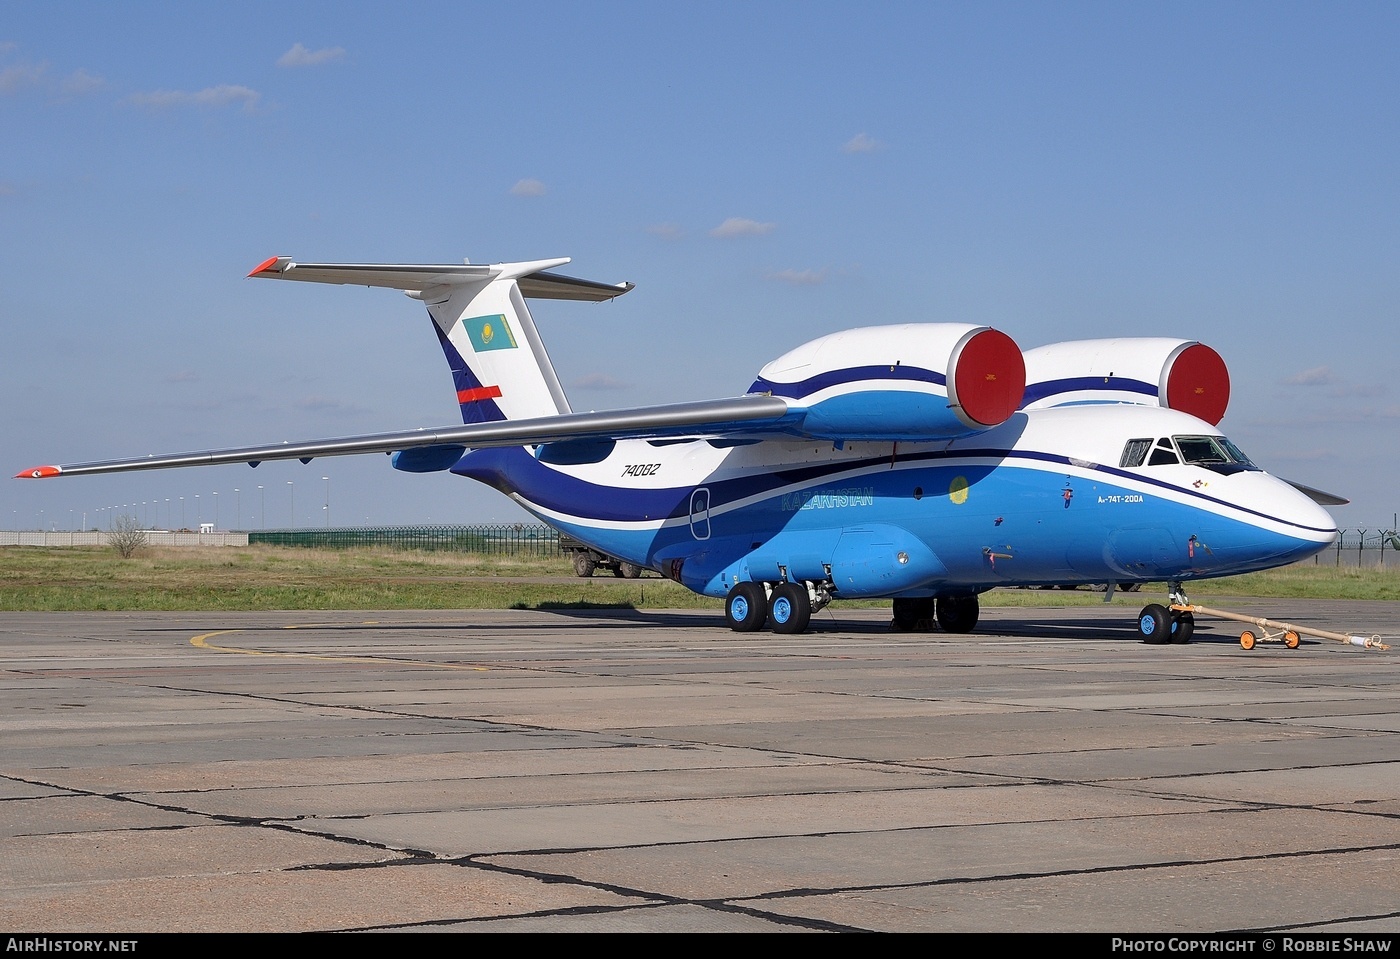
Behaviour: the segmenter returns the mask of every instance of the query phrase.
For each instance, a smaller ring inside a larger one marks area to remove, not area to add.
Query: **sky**
[[[245,274],[272,254],[319,262],[493,262],[573,256],[563,273],[638,287],[610,304],[534,301],[534,316],[576,411],[740,395],[764,363],[807,340],[848,327],[911,322],[987,323],[1028,348],[1062,340],[1132,335],[1195,338],[1218,350],[1231,369],[1232,400],[1221,429],[1269,472],[1353,498],[1332,512],[1343,528],[1392,527],[1400,502],[1400,6],[1392,3],[538,3],[4,3],[0,21],[0,463],[10,475],[29,466],[453,424],[460,421],[449,374],[422,305],[394,291],[248,280]],[[83,528],[125,511],[152,525],[244,527],[529,521],[503,495],[451,474],[402,475],[379,455],[41,481],[0,480],[0,528]]]

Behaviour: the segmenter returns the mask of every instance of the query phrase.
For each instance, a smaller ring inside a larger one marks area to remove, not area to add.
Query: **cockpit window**
[[[1170,439],[1163,438],[1158,440],[1156,446],[1152,451],[1148,466],[1169,465],[1179,465],[1180,461]]]
[[[1219,436],[1175,436],[1174,440],[1184,462],[1190,465],[1197,465],[1226,475],[1241,471],[1258,469],[1231,441]]]
[[[1130,439],[1126,444],[1120,460],[1120,467],[1137,467],[1142,466],[1153,441],[1150,437],[1143,439]]]

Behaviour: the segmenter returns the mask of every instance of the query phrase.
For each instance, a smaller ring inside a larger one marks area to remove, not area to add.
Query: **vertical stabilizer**
[[[429,299],[428,290],[421,294],[426,302],[452,373],[464,423],[527,418],[571,412],[568,402],[517,282],[522,272],[534,272],[539,264],[508,264],[500,274],[476,283],[456,285],[441,291],[436,301]]]
[[[485,265],[311,264],[296,263],[289,257],[271,257],[252,271],[249,276],[326,283],[385,287],[402,290],[426,304],[453,375],[454,386],[465,423],[523,419],[571,412],[570,406],[525,301],[527,297],[603,302],[627,292],[634,286],[629,283],[607,284],[544,272],[569,262],[568,258]]]

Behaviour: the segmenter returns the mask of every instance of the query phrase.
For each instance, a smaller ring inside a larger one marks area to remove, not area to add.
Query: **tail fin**
[[[258,267],[249,276],[395,288],[425,302],[453,376],[464,423],[530,418],[572,411],[525,302],[525,297],[603,301],[632,290],[632,283],[606,284],[543,272],[569,262],[569,258],[488,265],[299,264],[286,257],[273,257]]]

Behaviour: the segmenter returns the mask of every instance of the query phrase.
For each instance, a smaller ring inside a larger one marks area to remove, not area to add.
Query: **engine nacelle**
[[[1230,388],[1228,369],[1216,350],[1195,341],[1164,338],[1119,338],[1062,342],[1025,351],[1026,383],[1023,408],[1028,410],[1091,403],[1125,403],[1162,406],[1185,412],[1214,425],[1222,420],[1229,402]]]
[[[937,440],[972,434],[1001,424],[1020,408],[1025,387],[1025,366],[1019,346],[1007,335],[988,327],[962,324],[909,324],[853,329],[824,336],[800,346],[763,367],[749,392],[765,392],[792,400],[806,411],[795,432],[816,438],[838,440]]]

